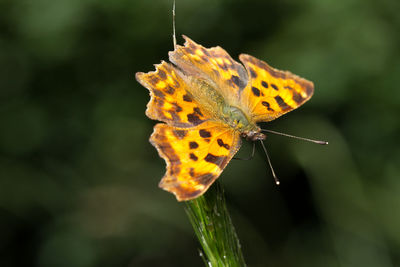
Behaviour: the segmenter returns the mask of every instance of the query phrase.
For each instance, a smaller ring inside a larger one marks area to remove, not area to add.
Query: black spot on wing
[[[221,166],[226,162],[227,158],[226,156],[217,156],[210,153],[208,153],[204,160],[210,163],[212,163],[216,165]]]
[[[185,137],[187,133],[187,131],[185,130],[174,130],[172,131],[176,138],[177,137],[179,139],[181,139]]]
[[[204,62],[209,62],[209,58],[205,55],[202,55],[201,58]]]
[[[189,46],[184,48],[185,49],[187,53],[191,54],[195,54],[195,49],[193,47]]]
[[[164,71],[160,69],[158,72],[159,77],[164,80],[165,78],[166,80],[166,76],[167,77],[165,72]]]
[[[183,110],[181,106],[180,107],[177,103],[173,103],[175,107],[175,112],[179,113],[180,112]]]
[[[191,114],[187,114],[187,118],[189,122],[195,125],[197,125],[203,122],[204,121],[200,119],[198,115],[194,113],[189,113]]]
[[[233,75],[231,77],[229,81],[236,85],[239,89],[239,90],[243,90],[246,87],[247,83],[247,79],[242,79],[244,77],[245,77],[248,75],[244,73],[243,75],[247,75],[245,76],[240,76],[242,77],[241,79],[239,76]],[[236,70],[238,71],[241,69]],[[238,74],[240,75],[240,73]]]
[[[217,65],[224,70],[227,71],[228,69],[227,65],[224,63],[223,64],[219,65],[221,64]]]
[[[175,90],[173,87],[169,86],[168,86],[165,88],[165,92],[171,95],[174,94]]]
[[[194,149],[199,147],[197,146],[199,146],[197,142],[193,141],[189,142],[189,145],[190,149]]]
[[[262,81],[261,84],[264,88],[268,88],[269,87],[267,82],[266,81]]]
[[[158,97],[163,99],[165,98],[165,94],[161,91],[157,89],[154,89],[152,90],[154,95]]]
[[[202,47],[201,46],[201,51],[206,55],[209,57],[210,57],[210,54],[206,48]]]
[[[276,85],[271,83],[271,87],[275,90],[278,91],[279,90],[277,86]]]
[[[160,98],[154,98],[154,100],[155,104],[161,107],[164,105],[164,100]]]
[[[198,159],[198,158],[195,154],[191,153],[190,152],[189,158],[190,156],[190,159],[194,160],[192,161],[197,161]]]
[[[192,98],[188,95],[186,94],[184,95],[183,96],[183,101],[188,102],[192,102]]]
[[[211,133],[209,131],[202,129],[200,130],[199,131],[199,135],[203,138],[209,138],[211,137]]]
[[[277,103],[282,109],[283,110],[285,111],[292,108],[279,96],[276,96],[274,97]]]
[[[180,117],[179,117],[174,109],[170,110],[167,110],[167,112],[171,115],[172,119],[172,121],[178,122],[179,120],[180,122]]]
[[[257,73],[253,70],[255,69],[249,68],[249,71],[252,78],[257,78]]]
[[[149,76],[148,82],[154,86],[160,81],[159,77],[158,77],[154,75],[153,74],[150,78]]]
[[[293,90],[293,99],[296,103],[300,105],[301,104],[304,102],[305,98],[302,97],[301,94]]]
[[[200,175],[196,177],[195,176],[195,180],[199,183],[204,185],[208,185],[214,181],[217,177],[217,176],[211,173],[208,173]]]
[[[194,168],[190,168],[189,171],[189,175],[192,177],[196,176],[195,175]]]
[[[186,200],[194,198],[198,196],[202,193],[202,190],[197,190],[189,189],[177,186],[175,186],[176,194],[182,199],[186,199]]]
[[[203,116],[203,115],[199,108],[197,107],[196,106],[193,110],[193,113],[197,113],[198,115]]]
[[[258,88],[254,87],[251,88],[254,95],[258,97],[260,96],[260,90]]]
[[[262,105],[268,108],[266,109],[273,112],[275,110],[271,108],[269,103],[265,101],[262,101]]]
[[[229,144],[224,143],[222,139],[218,138],[217,141],[217,142],[220,147],[224,147],[225,149],[229,150],[230,148]]]
[[[240,78],[238,76],[234,75],[232,75],[230,80],[237,86],[239,87],[240,83]]]

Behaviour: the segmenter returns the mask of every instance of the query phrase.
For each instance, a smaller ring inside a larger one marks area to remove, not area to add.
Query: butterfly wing
[[[174,194],[179,201],[192,199],[202,195],[218,177],[240,147],[241,142],[239,134],[226,127],[223,127],[217,122],[208,121],[194,127],[188,128],[178,128],[166,124],[160,123],[156,125],[150,139],[151,143],[156,147],[161,157],[165,159],[167,166],[166,174],[162,179],[159,185],[161,188]]]
[[[202,83],[184,70],[162,61],[156,68],[154,72],[136,74],[136,79],[150,91],[151,99],[147,106],[146,115],[150,118],[166,122],[155,125],[150,141],[157,149],[160,155],[167,163],[167,171],[160,183],[160,187],[175,194],[178,200],[187,200],[192,199],[204,193],[213,182],[218,178],[222,171],[240,147],[240,138],[239,134],[222,122],[214,119],[213,114],[217,113],[215,105],[210,97],[202,96]]]
[[[287,71],[282,71],[272,68],[266,63],[249,55],[243,54],[239,57],[245,66],[249,77],[249,81],[246,87],[243,91],[240,97],[241,105],[247,109],[247,112],[255,122],[263,122],[270,121],[300,106],[312,97],[314,89],[313,83]]]
[[[177,127],[191,127],[206,121],[205,112],[198,103],[196,103],[188,93],[189,89],[187,84],[183,79],[182,74],[171,64],[164,62],[160,64],[156,65],[156,70],[153,72],[144,73],[140,72],[136,73],[136,80],[150,91],[151,99],[147,106],[146,114],[149,118],[162,121]]]
[[[183,35],[183,36],[186,41],[184,46],[179,46],[173,51],[169,53],[169,60],[187,73],[186,74],[207,80],[210,83],[215,87],[228,103],[235,103],[241,92],[247,84],[248,80],[248,76],[244,67],[240,64],[231,58],[227,52],[219,46],[211,48],[206,48],[196,43],[189,38]]]

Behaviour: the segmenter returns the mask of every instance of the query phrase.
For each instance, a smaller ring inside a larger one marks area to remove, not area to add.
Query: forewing
[[[249,78],[249,82],[247,86],[243,91],[241,97],[241,105],[246,108],[246,112],[251,116],[253,120],[257,122],[265,121],[270,121],[298,107],[310,99],[313,93],[314,89],[313,83],[287,71],[282,71],[272,68],[266,63],[249,55],[242,54],[239,58],[243,63],[247,70]]]
[[[144,73],[140,72],[136,73],[136,80],[150,91],[151,99],[147,106],[146,114],[149,118],[162,121],[174,126],[181,127],[191,127],[199,124],[206,120],[204,112],[201,107],[190,95],[186,81],[182,78],[182,74],[173,65],[163,61],[161,64],[156,65],[156,70],[153,72]]]
[[[231,58],[227,52],[219,46],[211,48],[206,48],[196,43],[186,36],[183,36],[186,41],[184,46],[179,46],[173,51],[169,53],[169,58],[171,62],[175,64],[184,71],[186,75],[205,79],[214,84],[216,88],[228,103],[234,103],[239,97],[241,90],[243,90],[247,84],[248,78],[247,74],[243,66]]]
[[[160,156],[167,162],[167,170],[159,185],[161,188],[174,194],[179,201],[192,199],[197,197],[204,193],[219,176],[225,167],[239,148],[241,143],[239,134],[215,122],[208,121],[195,127],[189,128],[179,128],[160,123],[156,125],[150,139],[151,143],[156,147]]]

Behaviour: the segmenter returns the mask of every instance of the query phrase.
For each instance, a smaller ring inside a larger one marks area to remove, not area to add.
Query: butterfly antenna
[[[260,142],[265,153],[266,154],[269,165],[274,179],[277,186],[278,184],[279,186],[280,182],[276,175],[272,166],[270,158],[266,148],[262,140],[260,140]]]
[[[174,51],[176,48],[176,38],[175,23],[175,0],[173,2],[172,16],[173,18],[173,39]]]
[[[311,142],[317,144],[323,145],[327,145],[329,143],[326,141],[314,140],[312,139],[301,137],[291,135],[284,133],[274,131],[265,129],[261,129],[261,131],[266,132],[268,132],[274,134],[288,137],[305,141]]]

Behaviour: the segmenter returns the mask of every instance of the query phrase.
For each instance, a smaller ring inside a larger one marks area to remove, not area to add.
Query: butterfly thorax
[[[223,107],[223,111],[224,117],[227,123],[233,128],[240,132],[241,136],[249,140],[253,141],[260,140],[264,140],[266,137],[261,131],[259,127],[254,123],[251,122],[240,108],[233,106],[227,104],[227,105]]]
[[[265,139],[265,135],[261,133],[260,129],[242,109],[230,103],[229,96],[222,96],[221,94],[211,82],[201,79],[192,78],[192,83],[194,86],[192,94],[195,99],[202,103],[204,108],[216,119],[228,125],[229,128],[232,128],[239,132],[242,137],[252,141]]]

